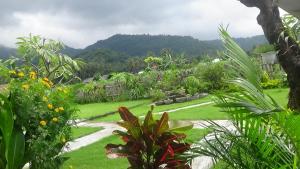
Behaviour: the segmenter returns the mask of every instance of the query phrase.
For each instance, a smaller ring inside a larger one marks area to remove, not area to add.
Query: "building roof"
[[[275,0],[279,6],[280,7],[289,13],[300,19],[300,0]]]

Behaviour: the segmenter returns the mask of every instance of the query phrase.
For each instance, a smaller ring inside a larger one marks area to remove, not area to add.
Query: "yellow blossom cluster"
[[[58,118],[54,117],[53,119],[52,117],[52,121],[55,123],[58,122]]]
[[[30,79],[34,79],[33,80],[37,78],[37,76],[36,72],[32,71],[29,73],[29,75]]]
[[[27,84],[23,84],[22,87],[24,90],[28,90],[29,89],[29,85]]]
[[[62,107],[57,107],[59,108],[55,108],[54,111],[58,113],[59,112],[65,111],[64,110],[64,108]]]
[[[44,78],[43,77],[42,82],[46,87],[50,88],[54,85],[53,84],[48,78]]]
[[[41,120],[40,123],[41,126],[46,126],[47,124],[47,122],[45,120]]]

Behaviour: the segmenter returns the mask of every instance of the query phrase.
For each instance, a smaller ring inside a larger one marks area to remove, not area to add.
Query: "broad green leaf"
[[[169,118],[168,119],[168,114],[165,112],[162,116],[158,123],[156,127],[156,134],[159,135],[168,130],[169,128],[168,122]]]
[[[155,119],[154,121],[152,111],[149,111],[145,118],[143,126],[146,128],[148,128],[152,125],[155,124]]]
[[[14,124],[13,117],[13,113],[12,113],[9,101],[6,98],[6,97],[0,94],[0,130],[1,130],[3,134],[3,138],[5,143],[5,145],[7,148],[10,141],[10,139],[13,129],[13,122]]]
[[[23,167],[21,166],[20,166],[23,160],[25,148],[25,138],[23,133],[22,130],[18,131],[16,131],[14,130],[12,134],[7,153],[7,169],[19,169]]]

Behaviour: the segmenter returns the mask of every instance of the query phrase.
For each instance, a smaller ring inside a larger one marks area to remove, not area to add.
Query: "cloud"
[[[28,0],[24,1],[16,0],[0,1],[0,43],[9,46],[14,46],[16,37],[29,35],[29,33],[38,34],[48,38],[58,39],[70,46],[82,48],[99,40],[107,38],[117,33],[128,34],[161,34],[184,35],[189,35],[202,40],[219,38],[217,29],[220,24],[230,25],[229,29],[232,35],[236,37],[241,37],[262,34],[262,30],[256,22],[256,17],[259,11],[254,8],[248,8],[244,6],[236,0],[154,0],[150,1],[146,0],[48,0]]]

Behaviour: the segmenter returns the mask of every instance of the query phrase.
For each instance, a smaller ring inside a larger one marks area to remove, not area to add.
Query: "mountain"
[[[61,52],[64,54],[71,56],[75,56],[79,54],[84,50],[80,49],[77,49],[67,46],[65,46],[65,47]]]
[[[17,54],[16,53],[16,49],[7,47],[0,45],[0,59],[7,59],[9,56]]]
[[[170,49],[175,53],[184,53],[189,56],[198,56],[206,54],[211,54],[216,52],[216,50],[220,50],[223,48],[222,43],[220,40],[201,41],[192,37],[188,36],[181,36],[159,35],[125,35],[117,34],[105,40],[101,40],[85,48],[84,51],[89,51],[101,48],[102,49],[108,49],[123,53],[132,56],[145,56],[149,51],[153,52],[158,55],[164,48]],[[255,46],[259,44],[263,44],[267,42],[263,35],[246,38],[236,38],[237,43],[244,49],[249,52]]]
[[[62,51],[62,53],[75,57],[81,57],[85,59],[88,52],[98,49],[107,49],[121,53],[130,56],[128,57],[137,56],[145,56],[150,51],[158,55],[160,54],[161,50],[166,48],[171,50],[175,53],[184,53],[188,56],[198,56],[208,54],[213,54],[217,50],[222,50],[222,42],[218,40],[201,41],[192,37],[188,36],[182,36],[160,35],[127,35],[117,34],[107,39],[99,41],[89,46],[84,49],[77,49],[67,46]],[[260,35],[246,38],[234,38],[240,46],[247,51],[250,51],[253,47],[267,42],[264,36]],[[2,46],[0,46],[0,58],[6,58],[11,55],[15,55],[16,51],[15,49]]]
[[[16,55],[17,52],[15,48],[11,48],[0,45],[0,59],[7,59],[9,56]],[[83,52],[83,50],[81,49],[76,49],[68,46],[64,46],[66,47],[61,51],[61,53],[71,56],[75,56]]]

